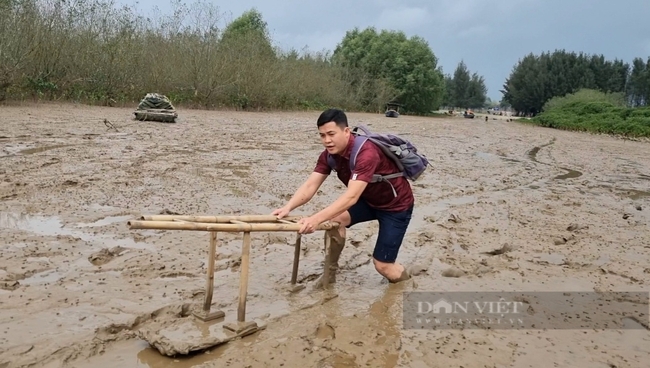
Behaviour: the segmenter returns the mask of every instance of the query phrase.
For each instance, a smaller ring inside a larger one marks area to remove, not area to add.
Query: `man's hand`
[[[317,220],[314,216],[309,217],[303,218],[298,221],[298,223],[302,225],[302,226],[299,231],[300,234],[309,234],[315,232],[316,229],[320,223]]]
[[[290,209],[288,207],[284,206],[284,207],[277,209],[272,212],[272,215],[276,216],[281,219],[281,218],[285,217],[290,213]]]

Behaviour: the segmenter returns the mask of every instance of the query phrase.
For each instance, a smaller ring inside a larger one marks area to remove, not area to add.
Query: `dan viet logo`
[[[630,329],[647,331],[650,321],[648,310],[650,292],[570,291],[545,291],[541,292],[513,291],[509,292],[499,291],[447,291],[443,292],[429,291],[414,291],[403,293],[403,311],[402,320],[404,329],[531,329],[539,330],[554,329],[588,330],[601,329],[614,329],[621,330]]]
[[[507,301],[502,298],[495,301],[465,301],[461,302],[453,301],[449,301],[444,298],[440,298],[434,302],[422,301],[417,301],[417,315],[422,317],[416,318],[416,323],[421,324],[495,324],[524,325],[523,316],[525,312],[523,302],[511,301]],[[432,318],[425,315],[434,315]]]

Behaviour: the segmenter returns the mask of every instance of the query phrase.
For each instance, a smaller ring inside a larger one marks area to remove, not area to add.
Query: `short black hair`
[[[342,110],[334,108],[330,108],[322,112],[317,120],[317,127],[320,127],[325,124],[334,121],[336,125],[342,128],[348,127],[348,122],[346,114]]]

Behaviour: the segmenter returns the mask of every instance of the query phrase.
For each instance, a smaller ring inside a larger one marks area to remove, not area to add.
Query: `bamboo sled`
[[[135,220],[126,222],[130,230],[141,229],[205,231],[210,232],[205,295],[202,311],[193,314],[203,322],[225,317],[225,313],[221,310],[211,311],[213,296],[215,262],[217,249],[217,232],[242,232],[243,236],[240,272],[239,300],[237,318],[237,322],[225,325],[224,328],[236,333],[256,329],[256,321],[246,322],[246,304],[251,243],[251,232],[261,231],[272,232],[298,232],[303,225],[296,223],[302,216],[292,216],[281,219],[271,215],[213,216],[161,215],[144,215]],[[325,222],[318,225],[315,231],[325,231],[325,260],[323,278],[323,287],[327,288],[329,284],[329,272],[331,236],[327,230],[337,229],[339,224],[335,222]],[[296,236],[291,282],[292,292],[300,288],[296,285],[299,264],[301,241],[301,233]]]

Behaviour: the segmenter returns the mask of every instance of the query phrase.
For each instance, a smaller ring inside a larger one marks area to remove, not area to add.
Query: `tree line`
[[[503,103],[507,104],[519,115],[534,116],[542,112],[546,103],[554,97],[560,97],[575,93],[583,89],[593,90],[608,93],[620,94],[623,100],[631,107],[647,106],[650,102],[650,56],[646,63],[640,58],[634,58],[632,65],[618,59],[608,60],[602,55],[571,52],[564,50],[556,50],[552,52],[545,52],[538,55],[528,54],[516,64],[506,81],[501,91],[503,95]]]
[[[164,93],[176,104],[206,108],[265,109],[319,109],[330,106],[359,111],[383,112],[388,101],[402,104],[404,113],[429,114],[441,107],[480,108],[495,103],[488,99],[484,78],[461,61],[452,73],[444,73],[437,57],[423,38],[416,36],[408,37],[402,32],[370,28],[349,30],[333,51],[282,50],[274,46],[266,23],[258,11],[251,9],[221,28],[223,16],[214,5],[204,0],[198,0],[190,6],[178,0],[174,0],[171,14],[146,18],[128,5],[116,9],[111,0],[0,0],[0,99],[38,99],[67,100],[104,105],[133,104],[150,92]],[[610,93],[621,93],[629,107],[646,106],[650,103],[650,60],[634,59],[631,65],[621,60],[607,60],[602,56],[556,50],[538,55],[528,54],[516,64],[503,85],[501,106],[510,106],[517,114],[537,115],[551,98],[570,94],[585,88]]]
[[[383,112],[387,102],[398,102],[406,113],[429,114],[445,103],[473,106],[484,100],[479,95],[485,91],[482,78],[475,74],[468,77],[465,68],[454,74],[455,85],[448,84],[435,54],[421,37],[406,37],[403,32],[380,30],[372,28],[349,30],[333,52],[314,52],[291,49],[287,51],[274,47],[265,21],[257,10],[251,9],[222,28],[223,17],[215,6],[204,0],[198,0],[190,6],[178,0],[173,1],[171,14],[146,18],[130,6],[115,8],[111,0],[0,0],[0,99],[31,99],[70,100],[94,104],[116,105],[136,102],[149,92],[164,93],[176,104],[207,108],[266,109],[319,108],[337,106],[351,110]]]

